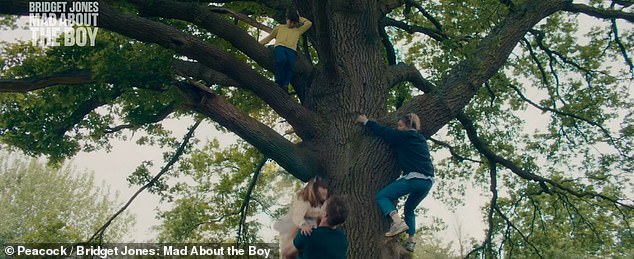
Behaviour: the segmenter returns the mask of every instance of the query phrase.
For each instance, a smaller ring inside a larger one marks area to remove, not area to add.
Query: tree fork
[[[269,127],[245,114],[229,103],[223,97],[212,92],[205,91],[195,86],[185,83],[179,83],[179,87],[184,97],[188,100],[190,109],[194,110],[210,118],[224,127],[233,132],[257,148],[264,155],[274,160],[281,166],[285,168],[292,175],[303,181],[307,181],[315,175],[320,173],[323,169],[317,156],[311,151],[289,141]]]

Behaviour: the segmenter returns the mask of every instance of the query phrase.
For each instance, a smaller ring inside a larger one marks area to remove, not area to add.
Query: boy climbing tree
[[[393,237],[407,230],[409,236],[404,246],[408,251],[413,252],[415,247],[414,236],[416,227],[415,222],[415,210],[417,206],[428,194],[433,184],[434,170],[430,156],[429,149],[424,136],[418,133],[420,126],[420,119],[415,113],[409,113],[399,118],[396,129],[388,128],[368,119],[365,115],[358,116],[357,121],[364,124],[370,131],[387,142],[395,149],[398,163],[402,171],[402,176],[382,189],[377,195],[377,202],[384,216],[388,216],[393,220],[389,230],[385,235],[387,237]],[[400,217],[393,202],[404,195],[409,195],[404,206],[404,222]]]

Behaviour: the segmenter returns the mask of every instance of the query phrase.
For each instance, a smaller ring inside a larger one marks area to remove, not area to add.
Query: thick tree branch
[[[230,12],[237,15],[239,14],[225,8],[208,7],[195,3],[185,3],[169,0],[149,1],[136,0],[132,1],[139,9],[142,15],[156,16],[177,19],[190,22],[201,27],[214,34],[226,40],[249,57],[268,70],[275,71],[273,52],[262,45],[242,28],[231,22],[223,16],[216,12]],[[294,69],[295,73],[305,77],[312,72],[312,65],[308,59],[300,55],[297,63]],[[304,85],[293,80],[293,85],[297,88]],[[254,20],[243,15],[243,19],[247,19],[253,23],[259,24]],[[265,27],[267,32],[273,30]]]
[[[436,132],[449,121],[455,118],[459,112],[463,109],[487,80],[497,73],[519,41],[523,38],[525,34],[541,20],[562,9],[568,1],[563,0],[539,1],[525,1],[523,5],[517,6],[517,11],[511,13],[480,42],[473,53],[465,60],[456,65],[447,73],[448,77],[437,84],[437,92],[432,95],[415,96],[410,103],[404,105],[397,113],[401,114],[405,112],[416,112],[422,120],[422,125],[429,125],[422,129],[423,134],[430,136]]]
[[[19,79],[0,79],[0,92],[27,92],[58,85],[80,85],[94,82],[92,74],[89,70],[75,70],[73,71],[68,71],[45,76],[41,76]]]
[[[255,2],[260,3],[270,8],[278,10],[285,10],[297,4],[297,0],[259,0],[255,1],[249,1],[251,2]]]
[[[294,101],[274,83],[256,72],[247,64],[230,55],[226,51],[169,26],[142,18],[122,13],[105,4],[100,4],[99,11],[100,22],[99,26],[145,42],[153,42],[196,60],[216,71],[223,73],[237,81],[240,85],[253,92],[272,107],[275,111],[288,121],[300,137],[310,139],[317,133],[318,117],[313,113]]]
[[[270,52],[255,39],[238,26],[232,23],[225,17],[213,11],[212,7],[208,7],[195,3],[187,3],[167,0],[149,1],[133,0],[132,3],[136,5],[139,10],[141,16],[156,16],[165,18],[176,19],[187,21],[202,27],[211,33],[228,41],[235,47],[264,67],[270,70],[274,69],[274,60]]]
[[[198,86],[191,84],[179,82],[179,88],[188,102],[191,109],[211,118],[222,126],[233,132],[258,149],[263,155],[272,159],[294,176],[300,180],[307,181],[321,170],[322,166],[318,164],[315,154],[292,143],[274,130],[240,111],[235,107],[229,103],[221,96],[214,93],[204,86]]]
[[[128,124],[121,124],[123,125],[118,125],[113,127],[109,127],[104,130],[104,133],[113,133],[118,132],[125,129],[134,129],[138,127],[138,125]]]
[[[252,91],[267,103],[291,125],[302,139],[312,139],[318,131],[318,118],[314,113],[297,103],[274,83],[256,72],[247,64],[232,56],[226,51],[167,25],[117,11],[104,2],[99,4],[99,21],[98,26],[141,41],[151,43],[156,43],[164,47],[174,50],[178,53],[197,60],[203,64],[234,79],[242,86]],[[0,6],[0,13],[22,15],[28,15],[28,1],[7,1]]]
[[[186,61],[182,60],[175,60],[173,66],[176,73],[182,76],[187,77],[191,77],[195,79],[203,80],[209,85],[232,86],[241,87],[239,83],[231,78],[224,74],[214,70],[197,62]]]
[[[403,63],[399,63],[390,67],[390,77],[389,84],[392,86],[405,81],[412,83],[416,88],[426,93],[432,93],[436,90],[436,86],[432,83],[423,77],[418,69],[413,65]]]
[[[378,30],[381,37],[381,40],[385,49],[388,63],[390,65],[395,65],[397,60],[396,53],[395,49],[389,38],[389,36],[383,26],[380,26]]]
[[[55,86],[62,85],[82,85],[95,82],[91,70],[74,70],[43,76],[39,76],[20,79],[0,79],[0,92],[28,92]],[[224,74],[209,68],[196,62],[186,61],[176,59],[173,64],[173,70],[178,74],[182,76],[186,76],[204,80],[209,84],[215,84],[223,86],[235,86],[240,87],[239,83]]]
[[[626,20],[630,22],[634,22],[634,13],[625,12],[620,10],[608,10],[597,8],[583,4],[574,4],[570,2],[561,10],[576,13],[581,13],[598,18],[603,19],[613,19],[613,18]]]
[[[89,70],[79,70],[62,73],[56,73],[48,76],[27,78],[15,80],[0,80],[0,92],[28,92],[55,86],[62,85],[86,84],[93,83],[92,74]],[[58,135],[63,135],[74,126],[78,123],[88,114],[97,108],[107,104],[111,100],[116,98],[124,92],[120,88],[109,93],[109,97],[97,96],[80,103],[74,111],[63,121],[54,128],[53,132]],[[172,104],[149,119],[146,123],[154,123],[163,119],[173,112],[175,108]],[[124,124],[126,125],[120,125],[110,128],[104,130],[105,133],[113,133],[125,129],[136,128],[141,125]],[[16,86],[15,82],[19,82]]]

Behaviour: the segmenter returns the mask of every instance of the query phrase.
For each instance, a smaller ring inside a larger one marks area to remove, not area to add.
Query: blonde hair
[[[401,122],[402,120],[405,125],[405,126],[411,129],[416,129],[418,132],[420,129],[420,120],[418,116],[414,113],[408,113],[408,114],[401,116],[399,119]]]
[[[316,207],[322,203],[320,199],[318,188],[320,187],[324,188],[328,188],[327,183],[322,177],[316,176],[309,181],[303,189],[298,192],[297,197],[309,202],[312,207]]]

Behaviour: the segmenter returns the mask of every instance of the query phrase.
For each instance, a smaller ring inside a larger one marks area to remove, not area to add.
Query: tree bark
[[[27,92],[57,85],[81,85],[94,82],[91,71],[85,70],[80,70],[78,71],[68,71],[40,77],[0,80],[0,92]]]
[[[378,30],[378,4],[374,1],[330,1],[325,5],[315,2],[315,47],[320,54],[320,64],[304,104],[329,123],[322,124],[320,128],[321,132],[312,144],[319,148],[326,174],[332,182],[330,188],[334,194],[340,194],[346,196],[350,206],[350,216],[344,225],[350,242],[348,258],[397,258],[394,254],[396,242],[386,239],[383,235],[388,225],[387,219],[382,216],[375,201],[375,195],[384,185],[397,177],[398,171],[390,149],[385,143],[370,135],[361,124],[355,123],[356,117],[360,114],[366,114],[372,118],[380,118],[387,115],[387,106],[385,97],[390,87],[387,62],[383,54],[381,40]],[[357,12],[351,12],[348,5],[354,5]]]

